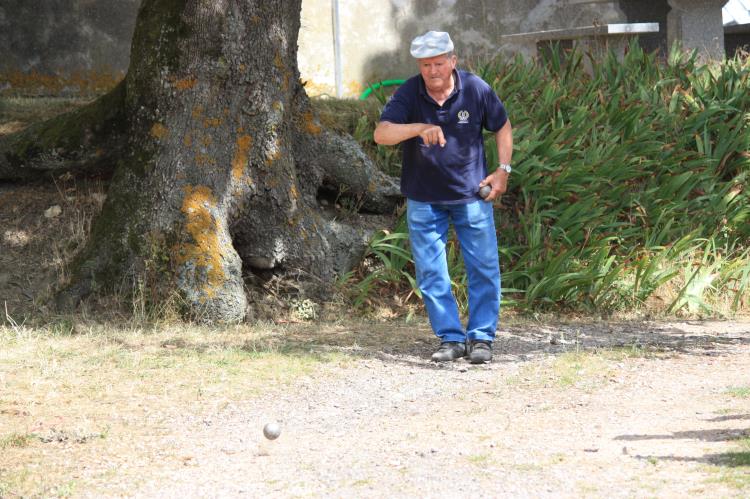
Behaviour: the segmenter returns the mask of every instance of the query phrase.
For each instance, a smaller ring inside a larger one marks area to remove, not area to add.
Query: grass
[[[55,334],[55,324],[51,329],[23,330],[18,334],[11,329],[0,329],[0,339],[5,347],[0,355],[0,365],[6,373],[14,373],[6,382],[11,394],[26,390],[40,398],[49,397],[39,390],[55,393],[55,397],[73,396],[85,399],[96,394],[100,397],[118,397],[122,393],[110,391],[114,386],[142,396],[169,394],[173,398],[188,400],[198,394],[220,394],[227,397],[256,394],[267,383],[283,383],[310,372],[317,364],[341,360],[339,353],[306,351],[280,340],[278,330],[245,327],[216,331],[187,326],[168,327],[151,330],[120,330],[92,324],[82,335]],[[225,381],[232,381],[228,392]]]
[[[0,438],[0,449],[13,448],[21,448],[26,447],[36,438],[36,434],[28,433],[21,434],[14,432]]]
[[[552,374],[557,384],[563,387],[594,387],[604,382],[607,376],[609,363],[600,355],[594,354],[587,352],[568,352],[562,354],[554,359],[552,370]]]
[[[486,468],[492,465],[493,461],[492,455],[488,453],[480,453],[478,454],[471,454],[466,457],[469,463],[475,466],[482,468]]]
[[[507,386],[544,385],[553,385],[561,388],[591,391],[607,386],[616,377],[624,362],[634,359],[650,359],[663,358],[672,355],[668,348],[662,349],[637,345],[608,348],[594,348],[590,350],[584,350],[576,343],[570,350],[554,355],[544,362],[522,365],[518,373],[503,378],[503,384]]]
[[[734,442],[739,446],[734,450],[716,456],[714,460],[716,464],[709,466],[708,471],[714,475],[709,481],[717,483],[721,483],[733,488],[743,490],[750,490],[750,436]]]
[[[7,122],[13,122],[30,123],[50,118],[64,112],[72,110],[84,104],[88,103],[92,99],[59,97],[9,97],[0,97],[0,123]]]
[[[733,397],[738,398],[744,398],[742,399],[750,398],[750,386],[736,386],[727,388],[726,393]]]
[[[732,442],[736,447],[731,450],[712,457],[713,464],[707,467],[708,472],[713,475],[708,482],[720,483],[735,489],[745,491],[750,490],[750,437],[744,437]],[[726,389],[725,393],[732,397],[745,399],[750,397],[750,386],[731,386]],[[717,411],[717,414],[731,414],[736,412],[736,410],[728,410]]]
[[[81,463],[100,463],[103,455],[132,452],[123,446],[132,441],[146,441],[158,435],[160,425],[186,414],[204,415],[221,412],[234,402],[248,400],[260,394],[275,393],[304,376],[324,377],[329,367],[346,365],[351,356],[341,349],[315,342],[299,331],[270,325],[242,326],[220,330],[180,324],[165,324],[133,328],[76,322],[69,327],[52,324],[48,327],[0,327],[0,492],[0,496],[73,496],[84,478],[76,478]],[[27,470],[44,470],[43,476]],[[331,331],[326,337],[336,337]]]
[[[626,359],[636,358],[629,349],[599,349],[588,351],[576,349],[551,357],[546,364],[523,366],[519,374],[511,377],[505,382],[514,385],[525,383],[521,380],[530,379],[534,383],[553,384],[562,388],[573,388],[587,390],[593,390],[605,386],[618,370],[617,364]]]

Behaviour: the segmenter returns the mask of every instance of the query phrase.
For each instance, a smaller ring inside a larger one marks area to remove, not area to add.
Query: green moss
[[[153,152],[150,151],[142,147],[138,147],[137,149],[131,150],[128,155],[118,160],[117,169],[125,172],[129,172],[139,178],[145,178],[148,173],[152,172],[154,168],[153,164],[154,158]]]
[[[135,231],[129,231],[127,240],[129,249],[135,254],[141,253],[140,252],[142,244],[138,235]]]
[[[49,153],[54,150],[71,151],[86,145],[86,143],[97,145],[104,144],[109,136],[124,133],[127,127],[127,117],[124,111],[125,84],[124,80],[109,93],[89,104],[70,112],[59,115],[49,120],[34,125],[20,133],[7,156],[11,165],[18,166],[43,153]]]
[[[189,26],[183,21],[182,16],[187,0],[144,0],[139,10],[132,46],[132,53],[134,58],[143,58],[146,67],[151,69],[147,72],[156,72],[160,68],[166,67],[171,70],[178,66],[180,53],[178,41],[190,35]]]
[[[71,264],[71,272],[75,279],[91,279],[93,288],[101,286],[108,288],[114,283],[119,283],[123,273],[127,268],[127,263],[133,253],[138,255],[141,245],[133,227],[138,221],[133,219],[136,215],[136,207],[141,206],[142,201],[137,188],[131,185],[133,181],[128,169],[118,166],[113,177],[109,193],[110,197],[93,223],[91,235],[84,251],[79,254]],[[129,186],[126,188],[117,188],[117,186]],[[124,237],[126,244],[122,244]]]

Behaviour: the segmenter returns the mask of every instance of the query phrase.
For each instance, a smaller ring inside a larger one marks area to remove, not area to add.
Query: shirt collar
[[[462,90],[462,83],[460,75],[458,69],[454,69],[453,73],[454,79],[454,87],[451,93],[446,100],[446,103],[454,97],[458,92]],[[419,89],[420,95],[428,101],[437,104],[434,100],[427,92],[423,78],[422,79],[421,74],[418,79],[419,81]]]

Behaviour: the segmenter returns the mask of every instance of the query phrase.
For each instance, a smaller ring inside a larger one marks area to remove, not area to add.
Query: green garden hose
[[[388,86],[394,86],[403,84],[406,81],[402,79],[394,79],[390,80],[384,80],[380,82],[373,84],[369,85],[368,88],[363,91],[358,100],[365,100],[375,89]]]

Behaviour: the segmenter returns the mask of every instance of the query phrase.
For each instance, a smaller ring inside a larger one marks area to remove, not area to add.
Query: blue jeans
[[[442,342],[458,342],[463,343],[467,340],[494,340],[500,308],[500,275],[497,240],[492,202],[476,201],[465,204],[430,204],[407,199],[407,219],[412,250],[416,267],[417,279],[432,328]],[[462,326],[456,302],[451,290],[451,281],[448,271],[446,255],[447,236],[450,222],[454,225],[463,256],[468,282],[469,316],[466,331]]]

